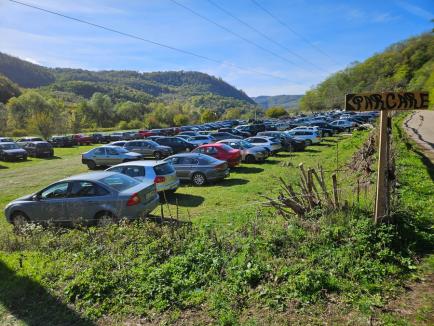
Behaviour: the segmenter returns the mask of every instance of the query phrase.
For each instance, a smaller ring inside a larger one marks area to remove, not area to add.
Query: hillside
[[[245,102],[245,104],[254,104],[253,100],[248,97],[243,91],[237,89],[220,79],[200,72],[188,71],[175,71],[142,73],[134,71],[92,71],[79,69],[57,68],[49,68],[34,64],[0,52],[0,73],[22,87],[31,88],[44,87],[44,89],[61,92],[69,92],[85,98],[90,98],[96,91],[109,95],[114,102],[125,101],[149,102],[153,99],[158,99],[171,101],[176,100],[184,100],[194,96],[204,96],[209,94]]]
[[[430,92],[431,108],[434,102],[434,33],[430,32],[395,44],[387,48],[384,52],[376,54],[361,63],[355,63],[349,67],[331,76],[311,90],[301,99],[300,106],[305,110],[317,111],[343,107],[345,94],[350,93],[374,91],[378,92],[387,91],[413,91],[422,90]]]
[[[264,96],[252,97],[253,100],[264,109],[277,106],[278,107],[290,108],[294,108],[299,106],[299,102],[302,95],[278,95],[274,96]]]

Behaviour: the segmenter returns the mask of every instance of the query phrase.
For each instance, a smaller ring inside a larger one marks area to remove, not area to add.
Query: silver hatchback
[[[112,167],[106,170],[107,171],[122,173],[142,182],[150,183],[154,183],[158,192],[175,192],[179,186],[180,182],[177,176],[174,168],[170,162],[160,161],[137,161],[133,162],[129,162],[120,164]]]

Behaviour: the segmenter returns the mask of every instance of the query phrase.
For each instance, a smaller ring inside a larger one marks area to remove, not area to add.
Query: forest
[[[355,62],[347,68],[334,74],[305,94],[300,103],[302,109],[308,111],[315,111],[328,110],[336,108],[343,108],[346,93],[397,91],[429,91],[431,100],[431,107],[433,106],[434,90],[434,32],[429,32],[392,45],[383,52],[374,55],[363,62]]]

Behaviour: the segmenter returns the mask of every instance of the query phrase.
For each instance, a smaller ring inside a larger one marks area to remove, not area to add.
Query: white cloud
[[[430,20],[434,18],[434,14],[427,10],[418,6],[411,4],[407,2],[400,1],[399,0],[398,5],[404,9],[408,12],[414,15],[427,20]]]

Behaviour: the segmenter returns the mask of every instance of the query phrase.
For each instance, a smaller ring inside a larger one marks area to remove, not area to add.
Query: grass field
[[[315,167],[320,163],[329,174],[338,167],[338,178],[343,200],[355,201],[354,181],[356,176],[343,168],[367,137],[367,132],[356,132],[351,136],[326,139],[321,145],[309,147],[307,151],[293,154],[283,153],[262,164],[243,165],[233,170],[228,180],[204,187],[182,186],[164,207],[165,216],[175,216],[175,202],[178,198],[180,219],[192,221],[193,227],[176,229],[149,223],[127,226],[70,230],[36,230],[27,237],[15,237],[3,218],[0,225],[0,325],[31,324],[80,325],[137,323],[154,324],[189,324],[254,325],[291,323],[330,324],[363,323],[369,319],[406,322],[398,316],[380,313],[374,308],[384,306],[389,295],[401,286],[403,280],[414,271],[415,254],[420,252],[419,243],[431,243],[425,229],[417,233],[408,225],[402,234],[401,226],[385,225],[378,228],[372,225],[370,209],[354,209],[329,215],[315,214],[303,220],[296,218],[284,221],[269,209],[262,207],[263,195],[275,197],[279,190],[279,176],[293,183],[298,181],[298,163],[304,163],[306,167]],[[4,164],[0,172],[1,206],[15,198],[34,191],[58,179],[88,170],[80,161],[80,155],[86,148],[56,149],[57,159]],[[412,151],[404,147],[399,154],[412,162],[398,161],[401,165],[412,164],[418,173],[403,174],[400,191],[405,193],[409,199],[404,203],[411,210],[421,208],[420,214],[415,220],[429,221],[430,208],[422,207],[431,193],[427,180],[428,171]],[[412,190],[411,183],[417,183],[420,197]],[[364,200],[372,205],[372,191]],[[418,315],[426,319],[425,309]]]

